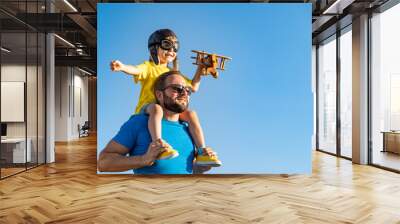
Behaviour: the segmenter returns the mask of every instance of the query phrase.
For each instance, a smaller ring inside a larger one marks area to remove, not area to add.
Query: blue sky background
[[[134,83],[130,77],[121,72],[110,72],[109,61],[117,59],[126,64],[139,64],[149,58],[147,43],[149,35],[157,29],[166,28],[172,29],[178,36],[180,43],[178,55],[180,59],[180,70],[189,77],[193,76],[196,68],[192,63],[193,49],[216,53],[232,57],[226,64],[226,71],[221,72],[218,79],[208,76],[202,78],[200,90],[191,97],[190,107],[198,113],[205,133],[206,141],[218,154],[224,165],[208,173],[252,174],[301,173],[311,173],[311,141],[313,121],[311,82],[311,4],[156,4],[98,4],[98,152],[100,152],[133,112],[138,100],[140,85]]]

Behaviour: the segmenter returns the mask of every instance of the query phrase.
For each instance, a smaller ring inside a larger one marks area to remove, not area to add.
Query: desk
[[[384,132],[380,132],[383,133],[383,148],[382,152],[390,152],[398,154],[400,154],[400,131],[388,131]]]
[[[31,139],[27,138],[28,143],[25,152],[25,138],[8,138],[4,139],[1,139],[2,151],[1,153],[2,159],[5,159],[7,163],[20,163],[31,162]],[[27,159],[27,161],[24,160]]]

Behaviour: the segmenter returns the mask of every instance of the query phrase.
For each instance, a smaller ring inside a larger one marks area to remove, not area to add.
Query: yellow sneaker
[[[159,155],[158,160],[171,159],[176,157],[180,155],[179,154],[178,151],[175,150],[171,148],[168,148],[168,149]]]
[[[221,161],[220,161],[216,155],[215,156],[211,156],[199,154],[196,156],[195,165],[202,166],[207,166],[218,167],[222,165]]]

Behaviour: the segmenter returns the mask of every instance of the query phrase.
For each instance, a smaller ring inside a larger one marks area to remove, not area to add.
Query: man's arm
[[[160,153],[166,149],[162,146],[164,145],[149,144],[148,150],[147,150],[146,154],[139,156],[128,156],[130,157],[125,156],[129,151],[129,149],[122,145],[112,140],[107,145],[105,149],[100,153],[98,163],[98,167],[99,171],[104,172],[112,172],[125,171],[152,165]]]

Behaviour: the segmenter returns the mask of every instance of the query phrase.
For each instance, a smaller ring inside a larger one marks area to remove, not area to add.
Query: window
[[[340,154],[345,157],[352,158],[352,35],[351,26],[349,26],[341,31],[340,42],[340,123]]]
[[[371,127],[372,147],[372,163],[376,165],[382,166],[393,169],[400,170],[400,65],[399,61],[400,43],[400,34],[398,24],[400,20],[400,3],[382,13],[374,15],[371,20],[372,43],[371,56],[372,60],[371,83],[371,117],[372,123]]]
[[[319,118],[318,127],[318,149],[332,153],[336,153],[336,40],[336,36],[334,35],[323,43],[319,45],[318,50],[318,104],[319,108],[318,113]]]

